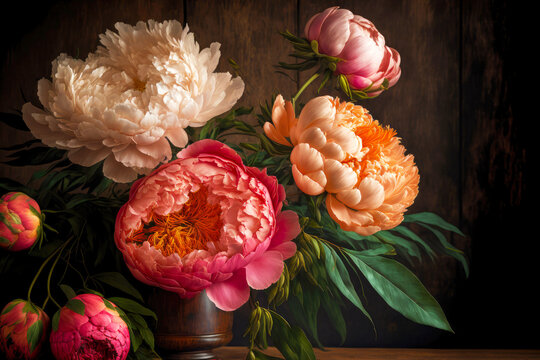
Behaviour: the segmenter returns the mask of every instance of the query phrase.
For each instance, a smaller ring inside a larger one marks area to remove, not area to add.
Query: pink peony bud
[[[365,91],[371,96],[375,96],[384,90],[383,86],[389,88],[397,82],[401,74],[400,65],[400,56],[397,51],[385,45],[385,40],[382,34],[377,30],[372,22],[358,15],[354,15],[351,11],[337,7],[332,7],[312,17],[305,26],[305,34],[309,41],[317,40],[318,44],[318,51],[323,54],[343,59],[337,65],[336,73],[345,75],[351,88]]]
[[[30,248],[36,241],[39,237],[42,230],[42,220],[40,208],[36,201],[25,194],[21,192],[10,192],[0,197],[0,247],[4,248],[10,251],[18,251]]]
[[[53,354],[57,360],[78,360],[82,359],[103,360],[121,360],[126,359],[130,348],[130,340],[128,327],[117,311],[115,305],[99,296],[92,294],[81,294],[71,299],[53,319],[53,329],[50,337],[51,349]]]
[[[24,300],[17,299],[8,303],[4,308],[0,316],[0,348],[6,357],[6,359],[35,359],[40,353],[43,342],[45,341],[49,324],[49,318],[43,310],[29,302]]]

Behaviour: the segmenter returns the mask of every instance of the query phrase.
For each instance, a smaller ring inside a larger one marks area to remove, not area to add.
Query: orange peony
[[[367,109],[352,103],[343,102],[328,96],[320,96],[309,101],[302,110],[298,118],[295,117],[293,106],[280,95],[275,100],[272,112],[272,123],[264,124],[264,131],[269,138],[278,143],[293,147],[290,157],[294,179],[300,190],[309,195],[317,195],[327,192],[326,203],[327,211],[343,230],[352,231],[365,236],[370,235],[380,230],[390,229],[400,224],[403,219],[403,214],[413,202],[418,193],[419,174],[412,155],[405,155],[405,149],[393,129],[381,126],[369,113]]]

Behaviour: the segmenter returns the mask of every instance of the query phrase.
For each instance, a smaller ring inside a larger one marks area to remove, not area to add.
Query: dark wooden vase
[[[192,299],[182,299],[175,293],[169,292],[155,288],[149,299],[149,305],[156,313],[158,321],[155,337],[156,349],[163,359],[188,359],[195,360],[218,359],[213,354],[213,349],[231,342],[232,334],[233,312],[226,312],[219,309],[208,299],[205,290]]]

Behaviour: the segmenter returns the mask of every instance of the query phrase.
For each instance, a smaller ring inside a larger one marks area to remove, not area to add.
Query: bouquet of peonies
[[[36,359],[47,340],[56,359],[78,359],[81,354],[93,359],[158,358],[154,343],[155,313],[144,305],[144,283],[190,299],[203,291],[219,309],[232,312],[248,302],[252,312],[245,334],[249,341],[248,359],[269,359],[263,352],[270,340],[286,359],[315,359],[311,341],[323,347],[317,335],[317,313],[324,310],[344,341],[346,331],[340,298],[351,302],[372,321],[353,283],[353,274],[361,275],[388,305],[414,322],[452,331],[440,306],[403,262],[445,252],[468,266],[461,252],[447,241],[442,231],[462,232],[433,213],[404,214],[418,194],[419,170],[392,128],[380,124],[358,101],[374,98],[395,85],[400,76],[400,57],[369,20],[334,6],[310,18],[303,38],[284,31],[283,38],[292,44],[295,63],[279,63],[280,71],[313,72],[290,100],[277,93],[252,117],[253,108],[234,107],[244,90],[243,80],[215,71],[220,55],[218,42],[201,50],[188,28],[175,21],[122,24],[100,36],[101,45],[83,61],[62,53],[52,64],[51,78],[38,81],[39,107],[26,102],[21,115],[3,114],[9,125],[30,131],[36,139],[5,149],[11,151],[10,166],[43,165],[25,185],[1,178],[0,236],[2,272],[17,271],[20,256],[41,260],[25,298],[8,302],[0,316],[0,348],[8,358]],[[305,89],[319,80],[318,93],[333,85],[349,102],[325,94],[300,103],[299,99]],[[434,234],[433,238],[423,239],[414,229],[423,228]],[[245,142],[229,143],[232,134],[243,134]],[[39,307],[31,297],[34,287],[42,299]],[[286,320],[281,309],[288,307],[295,318]],[[48,271],[47,281],[37,281],[43,271]]]

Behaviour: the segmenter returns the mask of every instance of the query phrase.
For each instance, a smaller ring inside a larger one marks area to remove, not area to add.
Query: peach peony
[[[49,146],[67,150],[69,159],[74,163],[88,167],[104,159],[103,171],[105,176],[117,182],[129,182],[135,180],[138,174],[146,174],[162,162],[170,161],[171,151],[169,141],[176,147],[182,148],[187,144],[188,138],[185,128],[202,126],[213,117],[228,111],[242,95],[245,83],[239,78],[231,79],[230,73],[214,73],[220,57],[219,43],[214,43],[201,51],[192,34],[177,21],[167,21],[160,23],[151,20],[146,23],[140,22],[135,26],[119,23],[115,25],[117,32],[108,31],[100,36],[101,46],[84,61],[61,54],[52,64],[52,81],[41,79],[38,83],[38,94],[43,110],[27,102],[22,108],[23,118],[33,135]]]
[[[131,188],[129,200],[119,211],[116,222],[115,241],[133,275],[142,282],[174,292],[185,298],[190,298],[204,290],[217,307],[226,311],[235,310],[249,299],[250,288],[265,289],[280,278],[284,266],[283,261],[295,254],[296,246],[292,241],[300,232],[297,214],[291,211],[280,211],[286,194],[275,178],[256,168],[244,166],[239,156],[229,147],[215,140],[201,140],[190,145],[178,154],[178,159],[162,166],[147,176],[137,181]]]
[[[345,75],[351,87],[368,93],[372,97],[380,94],[383,90],[382,86],[385,78],[388,82],[385,87],[391,87],[399,80],[401,73],[400,65],[401,59],[399,54],[396,50],[385,45],[385,40],[382,34],[377,30],[372,22],[348,10],[337,7],[331,7],[320,13],[313,16],[305,26],[305,36],[311,41],[318,40],[318,49],[320,53],[342,59],[343,61],[338,62],[336,72]]]
[[[405,150],[393,129],[382,127],[363,107],[326,96],[317,97],[309,101],[302,110],[297,120],[291,102],[285,102],[281,95],[276,98],[272,112],[273,124],[267,123],[263,127],[267,136],[276,142],[294,147],[290,157],[294,179],[300,190],[309,195],[318,195],[326,191],[326,206],[329,214],[344,230],[357,232],[362,235],[370,235],[378,231],[392,228],[401,223],[405,211],[413,202],[418,192],[419,174],[412,155],[405,155]]]

